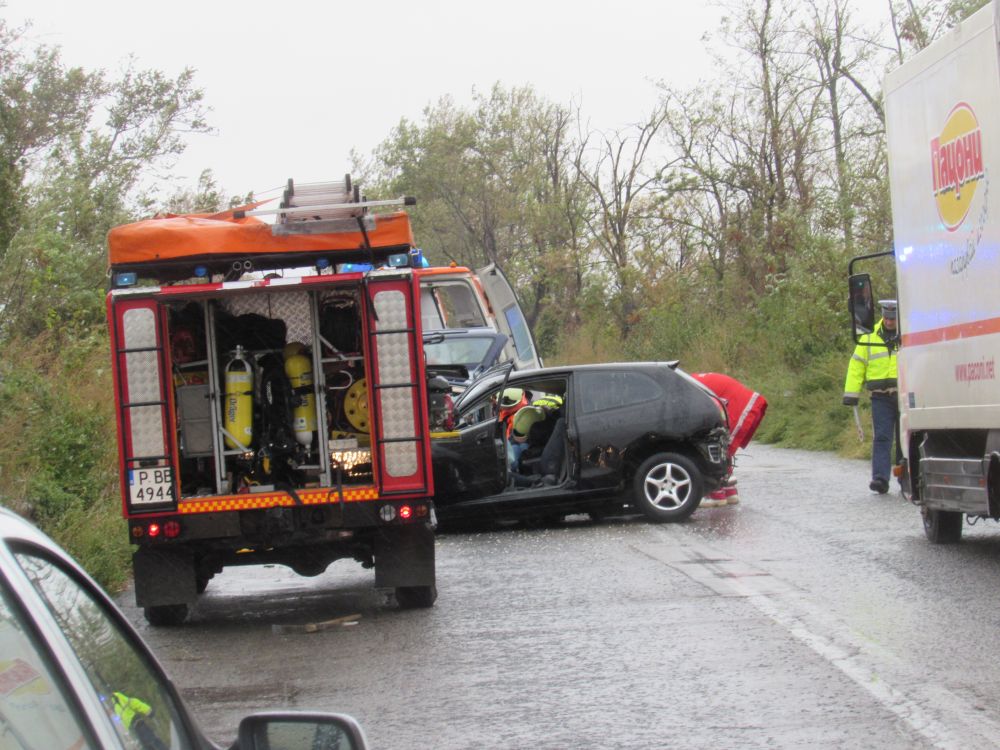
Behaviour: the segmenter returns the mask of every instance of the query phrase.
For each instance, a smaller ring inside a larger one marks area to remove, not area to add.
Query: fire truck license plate
[[[134,505],[173,502],[173,492],[172,469],[168,467],[154,467],[129,471],[130,501]]]

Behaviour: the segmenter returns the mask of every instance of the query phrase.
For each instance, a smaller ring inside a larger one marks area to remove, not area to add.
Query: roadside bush
[[[114,590],[128,575],[129,546],[120,515],[115,427],[111,395],[110,365],[106,339],[97,331],[70,343],[45,334],[29,342],[14,338],[6,340],[0,374],[0,432],[8,437],[0,446],[0,502],[36,523],[61,544],[105,587]]]

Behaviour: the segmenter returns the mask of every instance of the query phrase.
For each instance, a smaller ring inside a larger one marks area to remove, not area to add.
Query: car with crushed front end
[[[487,371],[453,402],[454,413],[438,422],[448,422],[452,429],[431,435],[437,516],[441,524],[468,520],[553,519],[584,512],[598,518],[631,509],[658,523],[685,520],[697,509],[705,492],[719,488],[731,469],[728,447],[729,433],[724,403],[671,361],[568,366],[512,372],[509,366]],[[535,409],[531,419],[518,419],[518,409]],[[512,406],[511,393],[523,396]]]
[[[221,747],[202,735],[170,679],[117,607],[70,557],[39,530],[10,511],[0,508],[0,748],[15,750],[112,749],[133,750],[216,750]],[[245,717],[229,750],[364,750],[367,746],[360,726],[349,716],[328,713],[268,712]]]

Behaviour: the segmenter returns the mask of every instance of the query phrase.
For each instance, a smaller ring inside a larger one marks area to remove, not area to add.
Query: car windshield
[[[499,364],[480,374],[472,383],[467,390],[456,399],[454,404],[456,411],[461,411],[487,393],[493,390],[499,390],[508,377],[509,372],[513,369],[513,362],[508,361]]]
[[[494,336],[449,337],[439,342],[425,343],[424,348],[426,359],[428,365],[462,365],[471,371],[480,366],[495,340]]]

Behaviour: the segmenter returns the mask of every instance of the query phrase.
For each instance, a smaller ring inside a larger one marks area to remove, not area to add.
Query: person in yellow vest
[[[882,317],[877,323],[873,332],[862,334],[849,362],[844,389],[843,403],[851,407],[858,404],[863,387],[870,392],[873,430],[872,457],[872,478],[868,488],[882,495],[888,492],[893,459],[893,446],[895,442],[895,463],[900,460],[896,354],[899,344],[896,300],[879,300]]]
[[[542,396],[531,401],[531,405],[539,407],[546,411],[546,415],[551,414],[556,412],[563,407],[564,401],[562,397],[556,394],[551,394]]]
[[[152,706],[137,698],[131,697],[117,691],[112,694],[112,702],[116,716],[127,731],[137,738],[144,750],[167,750],[167,746],[156,734],[151,722],[153,711]]]
[[[529,433],[532,426],[544,420],[545,414],[542,408],[528,405],[521,408],[513,417],[511,436],[507,446],[509,468],[512,473],[519,473],[519,460],[523,452],[529,447],[527,442]]]

